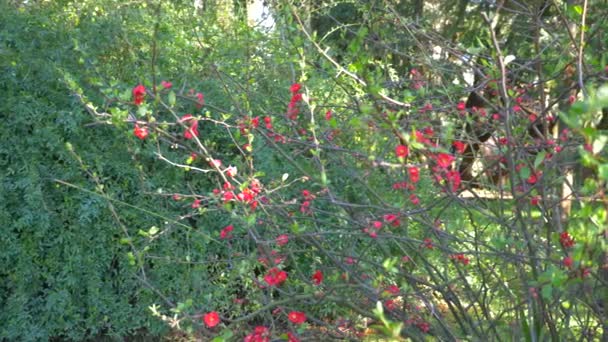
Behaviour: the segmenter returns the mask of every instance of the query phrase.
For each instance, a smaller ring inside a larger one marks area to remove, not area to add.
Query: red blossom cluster
[[[142,85],[140,84],[133,88],[132,92],[134,104],[139,106],[143,103],[146,92],[146,88]]]
[[[246,336],[243,340],[243,342],[269,342],[270,340],[270,331],[267,327],[263,326],[258,326],[256,327],[255,327],[252,333]]]
[[[184,138],[189,140],[199,136],[198,127],[198,120],[195,118],[190,114],[185,114],[185,115],[181,117],[180,122],[185,123],[189,123],[186,125],[189,125],[184,132]]]
[[[386,287],[387,288],[383,291],[385,292],[389,295],[394,296],[398,296],[400,292],[400,290],[398,286],[393,284]]]
[[[273,259],[272,261],[274,265],[277,265],[281,263],[286,259],[285,256],[279,254],[279,252],[275,250],[270,251],[270,255]],[[264,257],[260,257],[259,256],[258,261],[265,266],[269,266],[268,258]]]
[[[467,146],[464,142],[460,141],[454,141],[452,144],[452,145],[457,153],[459,154],[463,154],[465,151]]]
[[[287,274],[286,272],[281,270],[276,267],[272,267],[264,277],[265,282],[270,286],[278,286],[284,282],[287,278]]]
[[[147,137],[149,133],[147,127],[143,126],[138,126],[140,125],[136,124],[133,133],[134,135],[141,140],[143,140]]]
[[[234,228],[233,225],[229,225],[227,226],[221,230],[220,235],[220,239],[227,239],[232,237],[231,232],[232,232]]]
[[[298,103],[302,101],[302,94],[299,92],[301,88],[301,84],[295,83],[290,87],[290,91],[292,95],[288,108],[287,114],[288,118],[292,120],[296,120],[299,113],[299,111],[298,106],[297,108]]]
[[[306,320],[306,316],[304,312],[292,311],[288,314],[288,319],[293,323],[298,325],[304,323]]]
[[[564,249],[570,248],[574,246],[575,242],[571,235],[566,231],[565,231],[561,233],[560,234],[560,242]]]
[[[571,268],[573,265],[574,261],[572,257],[571,256],[567,256],[563,258],[562,262],[565,268]]]
[[[451,257],[448,257],[456,262],[457,262],[461,263],[466,266],[467,265],[470,263],[470,259],[463,254],[461,253],[459,254],[454,254],[449,256]]]
[[[220,195],[224,204],[234,201],[244,203],[249,205],[252,211],[256,209],[259,204],[258,197],[261,192],[261,184],[258,179],[254,179],[249,183],[249,187],[245,188],[239,193],[235,194],[233,185],[229,182],[225,182],[223,186],[223,190],[216,189],[212,190],[215,195]],[[231,166],[225,170],[226,174],[230,177],[234,177],[237,171],[236,167]],[[218,159],[211,162],[219,167],[221,163]]]
[[[404,145],[397,145],[395,149],[395,154],[396,154],[398,158],[406,158],[409,154],[409,150],[408,146]]]
[[[275,241],[278,246],[282,246],[286,245],[289,241],[289,236],[285,234],[282,234],[277,237]]]
[[[310,207],[311,205],[311,201],[317,197],[309,191],[305,189],[305,190],[302,191],[303,201],[300,207],[300,212],[303,214],[311,214],[312,212]]]
[[[395,214],[385,214],[383,217],[384,221],[390,224],[394,227],[398,227],[400,224],[399,216]]]
[[[410,74],[412,81],[411,85],[412,89],[417,90],[424,86],[426,82],[425,81],[422,74],[415,68],[414,68],[410,70]]]
[[[208,313],[203,316],[203,320],[205,324],[208,328],[212,328],[216,326],[220,323],[220,318],[218,313],[214,311]]]
[[[316,270],[311,278],[314,285],[320,285],[323,281],[324,277],[322,272],[320,270]]]

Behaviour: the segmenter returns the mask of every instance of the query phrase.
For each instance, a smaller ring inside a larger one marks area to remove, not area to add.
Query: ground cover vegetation
[[[415,341],[603,341],[608,337],[607,208],[608,77],[606,1],[405,1],[176,1],[61,0],[0,2],[0,142],[0,340],[36,340],[149,339],[224,341],[410,340]],[[272,25],[261,25],[252,14],[255,7],[265,9]]]

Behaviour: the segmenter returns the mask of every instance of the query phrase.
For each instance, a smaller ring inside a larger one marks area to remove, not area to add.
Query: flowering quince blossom
[[[384,303],[384,307],[389,311],[395,310],[396,307],[395,302],[393,299],[387,299]]]
[[[270,332],[268,328],[264,326],[257,326],[252,333],[246,336],[243,340],[243,342],[269,342],[270,340]]]
[[[561,233],[560,234],[560,242],[564,249],[570,248],[574,246],[575,242],[571,235],[566,231],[565,231]]]
[[[297,114],[298,116],[299,111],[297,107],[298,102],[302,101],[302,94],[300,93],[299,92],[301,88],[301,84],[295,83],[290,88],[290,92],[292,93],[292,97],[288,106],[288,118],[292,120],[298,119],[297,118]]]
[[[276,239],[276,242],[278,246],[282,246],[286,245],[289,241],[289,236],[285,234],[281,234],[283,235],[279,235]]]
[[[220,234],[220,238],[223,239],[225,239],[231,237],[230,233],[232,232],[234,228],[233,225],[229,225],[227,226],[221,230]]]
[[[312,277],[313,284],[318,286],[319,285],[322,283],[323,279],[323,274],[320,270],[316,270]]]
[[[466,105],[465,102],[462,101],[458,103],[456,107],[458,111],[464,111],[466,109]]]
[[[192,204],[192,206],[191,204],[192,209],[196,209],[200,208],[201,200],[199,199],[195,199]]]
[[[454,160],[454,158],[452,155],[445,153],[440,153],[435,156],[436,163],[437,162],[438,167],[445,169],[449,168]]]
[[[236,167],[233,166],[229,166],[225,171],[227,176],[232,178],[236,176],[237,172],[238,171]]]
[[[397,145],[395,149],[395,154],[396,152],[397,157],[402,158],[406,158],[409,154],[409,148],[405,145]]]
[[[389,223],[393,226],[396,227],[400,225],[400,221],[398,216],[394,214],[385,214],[383,217],[384,220]]]
[[[275,267],[270,269],[264,278],[264,279],[269,286],[277,286],[283,283],[287,278],[287,273]]]
[[[416,194],[412,194],[409,196],[410,202],[414,205],[419,205],[420,201],[420,200]]]
[[[467,265],[469,264],[470,260],[469,258],[464,255],[465,254],[459,253],[461,254],[454,254],[450,256],[450,259],[455,260],[453,261],[459,262],[466,266]]]
[[[459,154],[463,154],[464,153],[466,148],[466,144],[461,141],[454,141],[452,145],[453,145],[455,149]]]
[[[147,127],[144,126],[140,126],[136,124],[133,133],[134,135],[141,140],[143,140],[147,137],[149,133]]]
[[[204,322],[208,328],[212,328],[218,325],[220,321],[219,315],[217,312],[213,311],[204,315],[203,318]]]
[[[399,287],[398,286],[393,284],[394,285],[389,285],[384,291],[390,295],[395,296],[399,295],[400,291]]]
[[[573,264],[574,261],[572,257],[571,256],[567,256],[563,258],[562,262],[565,268],[571,268]]]
[[[538,205],[540,200],[540,196],[533,196],[530,200],[530,204],[534,206]]]
[[[217,159],[213,159],[215,160],[211,160],[209,163],[212,167],[216,167],[219,168],[222,164],[221,160]]]
[[[419,168],[415,166],[413,166],[408,168],[409,179],[412,183],[416,183],[419,181],[420,177]]]
[[[199,136],[198,127],[198,120],[191,115],[192,114],[187,114],[183,116],[182,116],[180,120],[180,122],[185,122],[189,121],[190,122],[190,126],[185,130],[184,134],[184,138],[189,140],[196,136],[197,137]]]
[[[304,312],[291,311],[288,315],[288,319],[293,323],[298,325],[304,323],[306,320],[306,316]]]
[[[448,181],[448,182],[451,186],[451,190],[452,192],[456,192],[460,187],[461,183],[461,178],[460,173],[456,170],[452,170],[447,172],[446,177]]]
[[[140,105],[143,103],[146,92],[146,88],[142,85],[140,84],[133,88],[132,93],[135,106],[136,105]]]
[[[163,81],[165,80],[161,81],[161,84],[164,89],[170,89],[172,87],[172,83],[167,81]]]
[[[292,84],[290,88],[290,92],[294,93],[294,94],[299,92],[301,88],[301,85],[299,83],[296,83]]]
[[[204,95],[202,93],[198,92],[196,95],[198,101],[196,105],[197,109],[201,109],[205,102],[204,99]]]
[[[432,249],[434,248],[433,244],[432,239],[428,238],[425,238],[423,241],[423,246],[428,249]]]

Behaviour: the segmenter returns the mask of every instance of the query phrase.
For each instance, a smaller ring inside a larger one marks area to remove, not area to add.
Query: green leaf
[[[598,166],[598,177],[603,180],[608,180],[608,163],[605,163]]]
[[[170,93],[168,95],[168,102],[171,107],[174,107],[176,103],[176,96],[174,91],[170,91]]]
[[[553,290],[553,286],[551,285],[546,285],[542,287],[541,291],[541,295],[544,299],[548,300],[551,299]]]
[[[534,163],[534,169],[538,169],[538,168],[543,162],[547,153],[545,150],[542,151],[536,155]]]

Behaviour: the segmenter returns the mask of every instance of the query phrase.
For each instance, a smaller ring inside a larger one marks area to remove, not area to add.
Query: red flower
[[[218,313],[214,311],[204,314],[203,318],[204,322],[208,328],[212,328],[216,326],[220,323],[220,319]]]
[[[399,295],[400,290],[398,286],[394,285],[390,285],[384,290],[391,295],[395,296]]]
[[[440,168],[444,168],[445,169],[449,168],[454,160],[454,158],[452,155],[445,153],[438,153],[435,158],[437,163]]]
[[[384,305],[388,311],[391,311],[395,309],[396,305],[395,306],[395,301],[391,299],[389,299],[385,301]]]
[[[451,187],[452,192],[456,192],[460,186],[461,184],[461,178],[460,173],[456,170],[452,170],[447,172],[446,177]]]
[[[141,140],[143,140],[149,135],[147,127],[140,127],[140,126],[136,124],[133,133],[134,135]]]
[[[560,234],[560,243],[562,244],[563,248],[570,248],[574,246],[575,242],[570,234],[566,231],[565,231]]]
[[[243,342],[268,342],[270,341],[268,328],[264,326],[257,326],[252,333],[246,336],[243,340]]]
[[[454,141],[452,145],[453,145],[456,150],[459,154],[463,154],[466,148],[466,144],[461,141]]]
[[[235,177],[237,173],[237,168],[233,166],[229,166],[225,171],[227,176],[230,177]]]
[[[417,183],[419,180],[419,168],[415,166],[411,166],[413,167],[408,168],[409,178],[412,183]]]
[[[420,199],[418,198],[416,194],[411,194],[409,197],[410,200],[413,205],[418,205],[420,203]]]
[[[391,223],[392,226],[396,227],[400,225],[400,221],[398,216],[394,214],[385,214],[383,217],[386,222]]]
[[[331,110],[328,110],[325,115],[325,120],[327,120],[327,121],[331,120],[332,114]]]
[[[202,93],[198,92],[196,95],[198,102],[196,105],[196,106],[199,110],[204,104],[204,95]]]
[[[184,122],[188,121],[190,122],[190,126],[188,127],[184,133],[184,138],[189,140],[193,138],[195,136],[199,137],[198,126],[198,120],[196,120],[191,114],[187,114],[183,116],[182,116],[180,120],[180,122]]]
[[[457,262],[459,262],[466,266],[467,265],[469,264],[470,260],[470,259],[463,254],[462,253],[460,254],[455,254],[450,256],[450,259],[454,260]]]
[[[540,196],[533,196],[530,200],[530,204],[534,206],[538,205],[540,200]]]
[[[290,88],[290,92],[294,93],[294,94],[299,92],[301,88],[301,85],[299,83],[296,83],[292,84]]]
[[[287,278],[287,273],[275,267],[270,269],[264,278],[264,279],[269,286],[277,286],[284,282]]]
[[[143,103],[146,91],[146,88],[142,85],[140,84],[133,88],[132,92],[135,105],[140,105]]]
[[[305,313],[301,312],[293,311],[288,314],[288,319],[293,323],[298,325],[303,323],[306,321],[306,317]]]
[[[259,126],[259,118],[260,120],[259,116],[256,117],[251,119],[251,126],[254,128],[258,128]]]
[[[395,149],[395,154],[396,152],[397,157],[402,158],[406,158],[409,154],[409,148],[405,145],[397,145]]]
[[[466,109],[466,105],[464,101],[463,103],[462,101],[457,104],[457,110],[462,111],[464,111]]]
[[[312,277],[312,280],[315,285],[319,285],[322,283],[323,279],[323,275],[321,271],[320,270],[316,270]]]
[[[164,89],[168,89],[172,87],[172,83],[167,81],[161,81],[161,84]]]
[[[276,242],[278,246],[282,246],[286,245],[289,241],[289,236],[285,234],[281,234],[283,235],[279,235],[276,239]]]
[[[571,268],[573,264],[574,259],[570,256],[565,256],[562,261],[563,265],[567,268]]]
[[[221,239],[225,239],[230,237],[230,234],[233,230],[233,225],[229,225],[222,229],[220,233],[220,237]]]
[[[199,199],[195,199],[192,204],[191,207],[194,209],[198,209],[200,206],[201,200]]]

